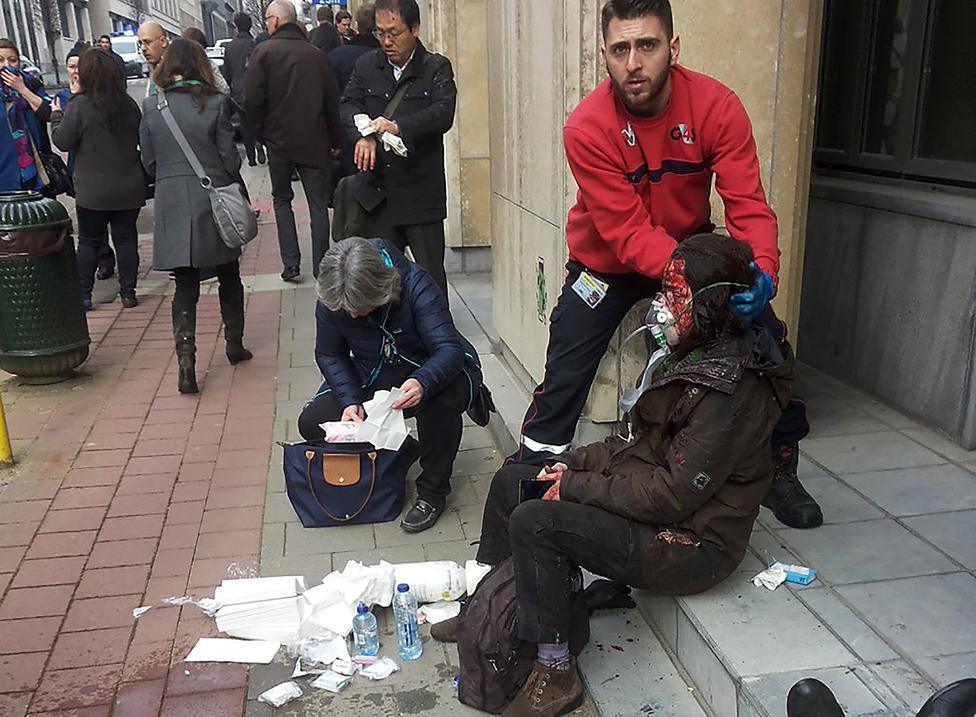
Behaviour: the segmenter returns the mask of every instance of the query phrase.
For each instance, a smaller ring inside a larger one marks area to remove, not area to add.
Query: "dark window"
[[[59,6],[59,13],[61,33],[63,37],[70,38],[69,26],[68,19],[69,5],[64,3]]]
[[[971,31],[976,28],[976,3],[947,0],[938,0],[935,4],[928,44],[919,123],[918,156],[929,159],[976,163],[976,52]],[[969,28],[970,32],[963,32],[963,28]]]
[[[814,160],[819,167],[976,186],[976,101],[976,45],[970,36],[976,24],[976,3],[971,0],[826,0]]]

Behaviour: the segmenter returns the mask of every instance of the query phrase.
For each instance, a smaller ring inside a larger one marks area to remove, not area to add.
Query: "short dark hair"
[[[78,47],[77,43],[76,45],[71,48],[66,55],[65,60],[65,65],[71,59],[76,57],[80,58],[82,51],[89,48]]]
[[[374,7],[375,13],[381,10],[398,14],[407,26],[412,29],[420,24],[420,11],[416,0],[377,0]]]
[[[249,32],[252,27],[252,19],[250,15],[246,13],[241,12],[236,14],[233,19],[233,22],[238,31],[243,32]]]
[[[604,5],[602,11],[602,32],[605,39],[611,19],[617,18],[625,20],[649,16],[654,16],[658,18],[662,25],[668,38],[673,37],[673,18],[670,0],[609,0]]]
[[[17,55],[19,61],[21,55],[17,46],[13,41],[8,38],[0,38],[0,49],[6,49],[14,51]]]
[[[367,34],[372,33],[375,29],[375,7],[372,5],[365,5],[357,9],[355,18],[356,22],[357,30],[360,34]]]
[[[352,14],[345,10],[341,10],[335,13],[335,23],[337,24],[347,19],[352,20]]]
[[[316,11],[316,18],[319,23],[326,22],[334,23],[334,10],[328,5],[319,5]]]
[[[753,284],[754,277],[749,265],[754,259],[753,251],[747,244],[729,237],[713,233],[702,233],[681,241],[671,258],[684,260],[684,276],[693,292],[705,291],[694,298],[692,311],[697,335],[703,342],[708,343],[744,333],[747,326],[732,309],[729,300],[731,295],[745,289],[733,286],[719,286],[708,288],[712,284],[729,282],[742,285],[747,288]]]
[[[205,33],[200,28],[194,27],[188,27],[183,30],[181,35],[183,38],[194,42],[205,48],[207,47],[207,39]]]
[[[108,34],[103,34],[99,36],[99,42],[103,39],[108,39],[111,44],[112,40],[112,37]]]

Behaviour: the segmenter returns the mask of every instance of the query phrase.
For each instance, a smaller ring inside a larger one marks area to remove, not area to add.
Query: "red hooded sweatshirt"
[[[768,204],[760,178],[755,142],[747,113],[736,95],[717,80],[676,65],[671,71],[671,98],[667,110],[657,118],[640,118],[630,114],[616,96],[608,78],[581,102],[570,116],[564,129],[564,144],[570,167],[578,185],[577,201],[568,214],[566,231],[570,258],[597,272],[610,274],[634,272],[659,279],[677,243],[691,235],[710,220],[710,190],[713,174],[726,211],[725,223],[730,235],[751,245],[758,265],[776,279],[779,263],[777,218]]]

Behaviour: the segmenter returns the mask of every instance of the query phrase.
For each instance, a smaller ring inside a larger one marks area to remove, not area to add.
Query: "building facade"
[[[976,25],[976,3],[945,0],[875,0],[857,3],[827,0],[810,206],[800,320],[800,358],[829,374],[874,394],[887,403],[947,433],[967,448],[976,448],[976,281],[976,105],[975,49],[969,36]]]

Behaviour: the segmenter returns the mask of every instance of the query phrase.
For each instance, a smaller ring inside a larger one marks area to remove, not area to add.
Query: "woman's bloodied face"
[[[683,258],[672,258],[665,268],[662,284],[662,293],[664,297],[665,303],[675,318],[675,329],[681,341],[685,340],[693,333],[694,327],[692,304],[693,293],[685,277],[685,263]]]

